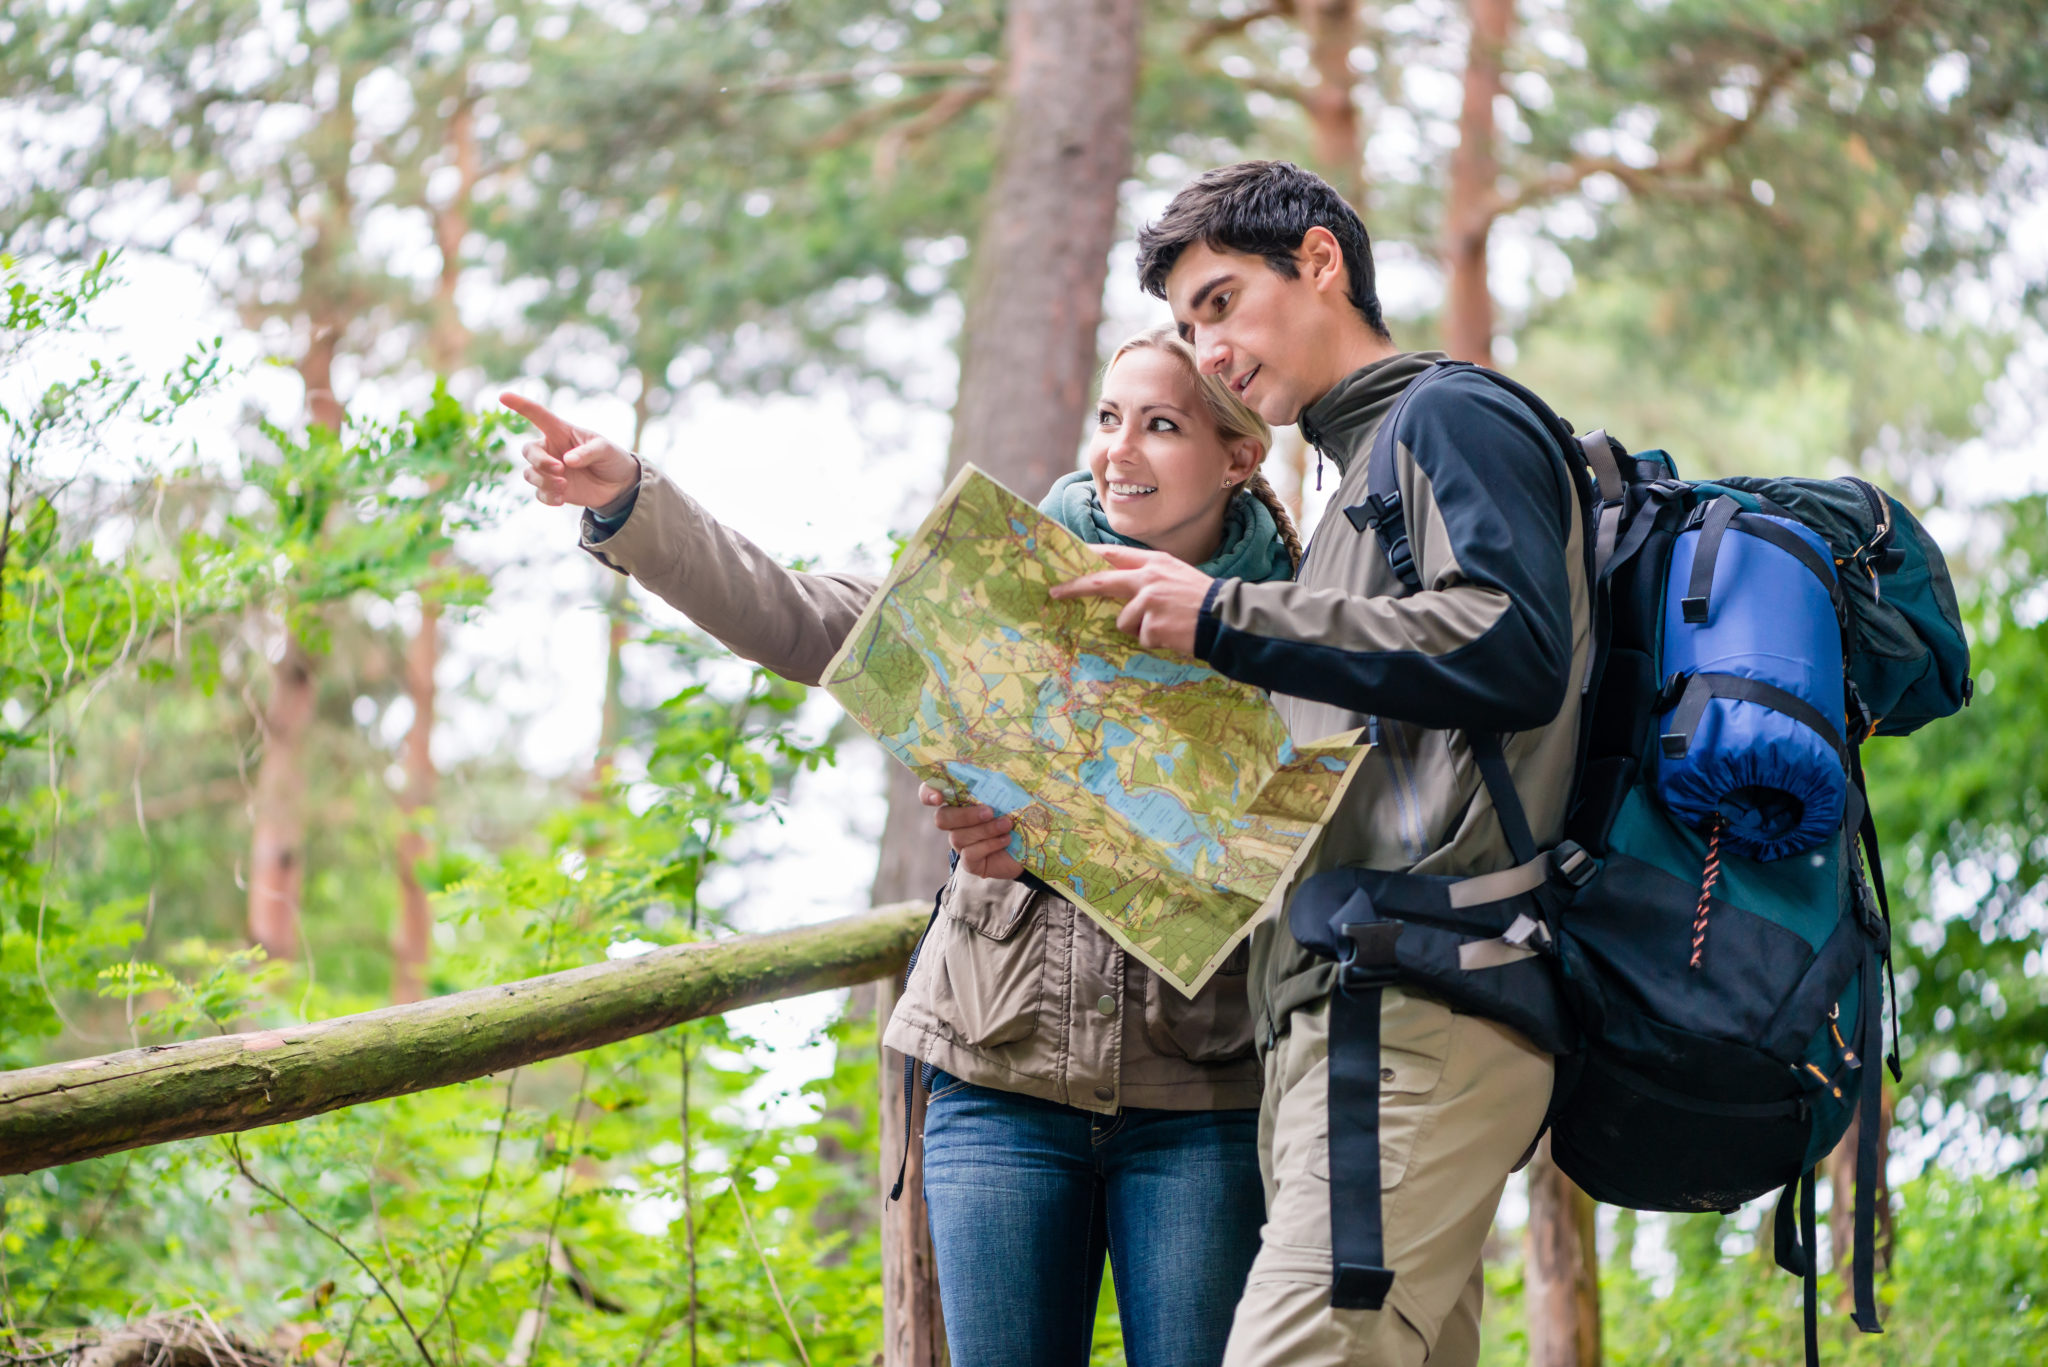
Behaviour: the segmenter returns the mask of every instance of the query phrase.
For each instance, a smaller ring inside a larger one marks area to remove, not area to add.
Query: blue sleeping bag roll
[[[1719,819],[1725,848],[1743,857],[1766,862],[1811,849],[1840,830],[1846,794],[1844,665],[1835,567],[1825,543],[1801,523],[1762,511],[1748,511],[1725,495],[1703,503],[1676,540],[1665,596],[1662,673],[1666,678],[1656,792],[1675,818],[1704,833]]]

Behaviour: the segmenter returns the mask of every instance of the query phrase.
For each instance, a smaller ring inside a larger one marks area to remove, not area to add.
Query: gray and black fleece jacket
[[[1341,470],[1341,480],[1295,581],[1258,584],[1219,579],[1204,602],[1195,652],[1223,674],[1270,690],[1298,743],[1378,723],[1379,740],[1300,877],[1339,865],[1471,877],[1514,864],[1466,740],[1467,730],[1498,732],[1533,835],[1545,847],[1560,838],[1572,778],[1590,638],[1590,606],[1577,495],[1558,445],[1522,403],[1481,375],[1453,374],[1435,382],[1403,410],[1395,440],[1397,481],[1421,588],[1412,593],[1396,578],[1373,531],[1359,531],[1338,511],[1365,502],[1372,442],[1398,395],[1441,356],[1403,352],[1353,373],[1300,416],[1302,433]],[[1298,947],[1282,920],[1263,925],[1253,936],[1250,991],[1262,1046],[1286,1031],[1292,1010],[1327,998],[1334,968]]]

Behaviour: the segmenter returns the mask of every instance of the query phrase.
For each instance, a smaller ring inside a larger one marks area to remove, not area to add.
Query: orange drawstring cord
[[[1700,966],[1705,935],[1707,929],[1712,891],[1720,875],[1719,845],[1724,825],[1724,818],[1718,812],[1711,823],[1709,844],[1703,871],[1702,888],[1696,914],[1690,968],[1696,971]]]

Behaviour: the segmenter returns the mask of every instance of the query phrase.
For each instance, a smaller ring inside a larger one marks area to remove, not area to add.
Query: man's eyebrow
[[[1234,278],[1232,273],[1226,272],[1210,279],[1197,289],[1190,298],[1186,307],[1191,311],[1199,309],[1209,296],[1219,287],[1229,282]]]

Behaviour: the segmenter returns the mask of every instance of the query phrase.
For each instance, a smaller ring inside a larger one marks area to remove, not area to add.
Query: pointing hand
[[[521,447],[527,466],[523,478],[536,488],[538,501],[549,506],[573,505],[600,509],[618,498],[639,482],[640,466],[636,456],[596,433],[568,423],[541,404],[509,391],[500,394],[504,405],[531,421],[542,437]]]

